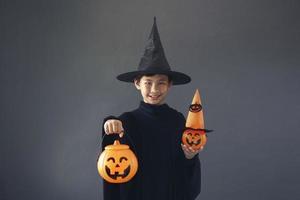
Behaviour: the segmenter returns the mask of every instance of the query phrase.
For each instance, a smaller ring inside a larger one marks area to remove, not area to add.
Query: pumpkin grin
[[[105,167],[106,172],[109,177],[115,180],[119,177],[123,179],[124,178],[128,176],[130,172],[130,165],[124,170],[123,174],[120,174],[120,172],[115,171],[115,174],[111,174],[111,170],[106,166]]]
[[[207,140],[205,132],[203,129],[200,129],[186,128],[183,133],[182,138],[182,142],[189,147],[194,148],[192,149],[197,150],[201,148],[201,146],[203,146],[205,145]]]
[[[190,146],[196,145],[194,146],[196,146],[200,144],[201,143],[201,139],[199,139],[195,142],[193,137],[191,142],[190,140],[189,142],[189,138],[187,136],[186,141]]]

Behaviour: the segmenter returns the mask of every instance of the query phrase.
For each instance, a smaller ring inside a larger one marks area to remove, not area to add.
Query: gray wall
[[[1,125],[0,200],[35,199],[51,200],[56,199],[72,200],[93,199],[102,199],[101,182],[96,169],[96,160],[100,144],[100,126],[102,118],[111,114],[116,115],[135,108],[138,104],[140,97],[131,84],[119,82],[114,78],[117,74],[135,69],[138,63],[151,28],[153,16],[157,16],[159,29],[167,57],[173,69],[190,74],[193,80],[190,85],[173,87],[168,98],[168,103],[185,114],[195,89],[199,88],[204,106],[207,128],[216,129],[210,136],[206,148],[200,155],[202,163],[202,193],[198,199],[218,200],[223,199],[237,200],[270,199],[299,199],[300,138],[299,134],[300,124],[300,57],[300,5],[299,1],[285,0],[279,1],[247,0],[198,0],[188,1],[176,0],[128,1],[100,0],[96,1],[54,0],[7,1],[1,0],[0,5],[0,51]]]

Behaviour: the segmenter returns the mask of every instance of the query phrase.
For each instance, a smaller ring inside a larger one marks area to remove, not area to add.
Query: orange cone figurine
[[[200,95],[198,89],[197,89],[195,93],[193,98],[192,103],[189,108],[189,112],[186,121],[186,127],[183,133],[182,137],[182,141],[185,145],[194,149],[194,150],[198,150],[203,146],[206,144],[207,140],[206,132],[211,132],[211,130],[208,130],[204,128],[204,122],[203,111],[201,103]]]

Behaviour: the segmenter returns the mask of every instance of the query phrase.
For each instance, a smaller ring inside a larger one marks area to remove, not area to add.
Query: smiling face
[[[157,75],[149,76],[143,76],[139,79],[135,79],[134,83],[135,83],[136,88],[141,91],[141,94],[145,103],[156,105],[160,105],[163,104],[168,92],[171,85],[172,85],[168,78],[168,76],[159,74],[155,74]]]
[[[189,128],[185,130],[182,136],[182,140],[183,144],[196,150],[200,149],[201,147],[205,145],[207,140],[205,132],[203,130],[191,129],[190,130]]]
[[[108,176],[113,179],[115,180],[119,179],[123,179],[127,177],[129,175],[130,171],[130,162],[127,158],[123,156],[119,157],[115,156],[116,157],[108,157],[108,159],[106,161],[105,170]]]
[[[123,183],[129,181],[133,178],[137,171],[138,167],[138,162],[136,157],[132,151],[131,151],[127,145],[120,145],[119,142],[116,146],[116,144],[107,146],[100,156],[97,163],[97,166],[99,174],[107,181],[111,183]]]

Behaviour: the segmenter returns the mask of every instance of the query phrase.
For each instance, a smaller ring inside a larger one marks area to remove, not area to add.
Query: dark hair
[[[145,76],[150,76],[150,77],[158,74],[148,73],[147,74],[143,74],[139,75],[134,78],[136,80],[139,82],[142,77]],[[172,77],[170,75],[165,75],[169,78],[168,79],[169,84],[172,80]],[[162,75],[164,75],[163,73]]]

